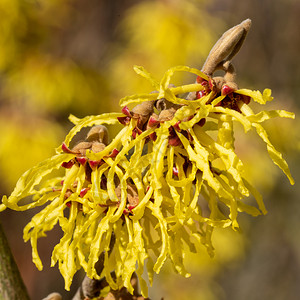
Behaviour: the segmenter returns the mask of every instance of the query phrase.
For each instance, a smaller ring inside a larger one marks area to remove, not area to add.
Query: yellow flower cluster
[[[189,251],[196,252],[204,245],[212,256],[213,252],[211,237],[214,227],[238,229],[237,213],[244,212],[256,216],[266,211],[261,195],[243,176],[243,164],[235,152],[233,122],[239,122],[246,132],[253,129],[266,144],[268,152],[274,163],[280,167],[293,185],[293,180],[286,162],[271,143],[261,123],[273,117],[294,118],[294,114],[281,110],[253,112],[248,105],[251,99],[260,104],[273,100],[269,88],[262,93],[245,89],[233,90],[226,86],[219,90],[215,89],[212,79],[197,69],[181,66],[169,69],[159,83],[141,67],[134,67],[136,72],[146,78],[157,92],[129,96],[122,99],[120,104],[123,108],[121,113],[110,113],[78,119],[72,115],[70,119],[75,125],[67,136],[62,146],[57,149],[57,154],[26,172],[19,180],[10,197],[3,197],[1,208],[24,210],[43,205],[42,210],[34,216],[24,230],[24,240],[31,240],[33,260],[39,270],[43,268],[37,249],[37,239],[42,237],[58,223],[64,233],[60,241],[55,247],[52,256],[52,267],[58,262],[59,268],[65,280],[65,286],[68,290],[76,271],[82,267],[90,278],[99,279],[104,276],[112,289],[118,289],[123,286],[133,293],[130,279],[135,270],[139,278],[143,295],[147,297],[147,283],[142,277],[145,268],[151,284],[154,272],[158,273],[168,257],[172,261],[176,271],[187,278],[190,274],[184,268],[184,257]],[[170,84],[173,74],[179,70],[197,75],[197,83],[174,87]],[[92,127],[86,140],[71,148],[73,138],[83,127]],[[116,125],[122,123],[124,128],[108,143],[106,125]],[[104,253],[104,267],[102,273],[98,274],[95,267],[101,253]],[[252,194],[257,204],[249,205],[243,201]],[[65,176],[57,176],[57,170],[65,170]],[[197,95],[190,101],[188,95]],[[130,110],[131,103],[137,105]]]

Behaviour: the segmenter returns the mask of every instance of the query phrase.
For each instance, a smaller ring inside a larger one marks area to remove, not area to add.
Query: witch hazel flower
[[[2,198],[1,209],[27,210],[39,206],[43,207],[24,228],[24,241],[31,240],[33,261],[40,271],[43,266],[37,251],[37,241],[58,223],[64,234],[52,252],[51,266],[57,263],[65,282],[65,288],[69,290],[74,274],[82,268],[90,278],[99,279],[104,276],[111,289],[116,290],[124,286],[132,293],[131,277],[135,271],[140,281],[142,295],[148,297],[145,269],[151,285],[155,273],[159,273],[166,260],[170,259],[178,273],[185,277],[191,276],[184,266],[184,258],[189,251],[198,252],[204,245],[211,256],[214,252],[211,238],[214,228],[230,227],[234,230],[239,229],[238,216],[241,212],[256,216],[267,212],[261,195],[244,176],[244,165],[235,151],[234,123],[240,123],[246,132],[254,130],[265,143],[271,159],[284,172],[292,185],[294,182],[286,162],[270,141],[261,123],[275,117],[294,118],[294,114],[283,110],[253,112],[249,105],[253,101],[263,105],[272,100],[270,88],[261,92],[237,88],[236,75],[231,59],[238,51],[250,27],[250,20],[246,20],[225,33],[212,49],[201,71],[185,66],[172,67],[159,82],[142,67],[135,66],[133,70],[150,82],[155,92],[128,96],[120,100],[120,112],[89,116],[82,119],[70,116],[70,120],[74,125],[55,155],[24,173],[10,196]],[[195,83],[175,87],[171,82],[175,72],[186,72],[195,75]],[[74,135],[84,127],[92,127],[85,140],[70,148]],[[105,125],[113,126],[122,123],[123,127],[117,135],[110,140]],[[104,270],[98,271],[96,265],[102,254]],[[218,69],[224,70],[224,76],[214,77],[214,72]],[[253,197],[252,205],[247,199]],[[62,174],[57,176],[59,170]]]

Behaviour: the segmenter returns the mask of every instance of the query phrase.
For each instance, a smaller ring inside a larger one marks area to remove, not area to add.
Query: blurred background
[[[11,193],[17,180],[25,170],[54,154],[54,148],[60,145],[72,125],[68,120],[69,113],[79,117],[118,110],[118,99],[130,94],[151,91],[149,84],[133,72],[132,65],[142,65],[158,79],[170,67],[181,64],[201,68],[210,49],[224,31],[247,18],[252,18],[252,27],[242,48],[234,60],[238,75],[238,83],[241,88],[260,89],[271,88],[276,99],[264,109],[282,109],[299,112],[300,82],[300,2],[296,0],[156,0],[149,1],[59,0],[46,1],[38,0],[0,0],[0,196]],[[251,134],[238,135],[236,148],[244,163],[249,165],[249,177],[264,196],[268,212],[266,216],[254,218],[244,215],[239,216],[242,233],[225,230],[216,231],[214,237],[216,256],[211,260],[204,250],[201,255],[187,257],[187,268],[193,275],[188,279],[175,275],[167,264],[149,292],[151,299],[179,300],[190,299],[210,300],[227,299],[250,299],[263,300],[300,299],[300,228],[299,181],[300,177],[299,158],[299,121],[299,120],[274,119],[266,124],[271,140],[288,161],[296,183],[292,187],[277,167],[272,164],[266,153],[265,145]],[[36,211],[21,212],[7,211],[0,214],[0,219],[32,300],[39,300],[54,291],[62,293],[64,300],[72,298],[84,275],[79,273],[74,280],[71,292],[64,291],[64,282],[56,267],[49,268],[51,252],[59,237],[58,229],[50,233],[38,244],[45,270],[39,272],[31,261],[31,245],[22,241],[23,228]],[[188,82],[195,79],[182,77],[178,79]]]

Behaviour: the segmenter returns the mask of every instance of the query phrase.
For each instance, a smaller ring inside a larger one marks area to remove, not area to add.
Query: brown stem
[[[27,292],[26,288],[22,279],[19,271],[12,254],[6,237],[1,224],[0,225],[0,299],[7,300],[28,300],[30,299]]]
[[[224,78],[225,82],[235,82],[236,78],[236,73],[235,69],[233,65],[230,61],[225,61],[227,62],[223,63],[223,69],[225,72]]]

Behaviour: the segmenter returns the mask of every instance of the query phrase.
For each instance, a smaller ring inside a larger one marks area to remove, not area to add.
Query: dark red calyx
[[[128,209],[124,209],[123,212],[123,214],[127,216],[128,214],[129,216],[129,210]]]
[[[128,208],[131,213],[132,211],[136,206],[137,205],[135,205],[128,205]]]
[[[203,82],[207,82],[208,81],[203,78],[199,76],[197,76],[196,81],[197,83],[202,84]]]
[[[174,165],[173,170],[173,175],[177,177],[179,176],[179,171],[178,170]]]
[[[89,164],[92,169],[94,169],[98,167],[98,166],[102,164],[102,160],[89,160]]]
[[[176,131],[180,132],[181,130],[179,125],[181,122],[182,121],[177,121],[179,122],[176,122],[173,126]]]
[[[149,135],[150,140],[155,141],[156,141],[157,137],[157,136],[156,132],[154,132]]]
[[[196,99],[199,99],[207,95],[207,92],[204,90],[200,90],[202,91],[197,91],[196,94]]]
[[[206,81],[202,81],[201,84],[204,88],[208,89],[209,87],[209,82],[205,80]]]
[[[234,92],[234,89],[229,86],[225,84],[222,86],[221,93],[221,95],[226,95],[230,94]]]
[[[71,201],[67,201],[69,202],[66,202],[66,206],[70,208],[72,204]]]
[[[89,188],[83,188],[82,190],[81,188],[80,195],[81,198],[85,196],[89,189],[90,191],[90,188]]]
[[[73,153],[73,151],[64,143],[62,143],[62,151],[66,153]]]
[[[181,141],[178,136],[169,136],[168,141],[169,145],[172,146],[177,146],[181,145]]]
[[[119,152],[119,149],[118,151],[115,147],[110,154],[109,157],[113,158],[117,156]]]
[[[87,160],[87,158],[85,157],[77,157],[76,160],[77,160],[79,164],[84,165],[86,164]]]
[[[122,114],[123,112],[126,116],[131,117],[132,117],[131,113],[128,107],[126,106],[122,108]]]
[[[141,131],[138,127],[135,127],[132,132],[132,137],[135,139],[137,135],[142,133],[142,129]]]
[[[135,127],[132,132],[132,137],[135,139],[137,135],[137,131]]]
[[[156,119],[154,117],[150,117],[148,121],[148,126],[151,128],[157,126],[160,122]]]
[[[69,169],[74,165],[74,161],[72,160],[71,160],[67,162],[64,162],[60,165],[63,167],[67,169]]]
[[[215,85],[215,83],[213,79],[210,79],[208,83],[209,83],[209,87],[212,91],[214,89]]]
[[[129,124],[131,118],[127,116],[125,117],[119,117],[117,118],[119,122],[123,125],[125,125]]]
[[[168,142],[170,146],[177,146],[181,144],[181,141],[177,135],[175,130],[174,127],[170,127],[169,129],[169,133]]]

